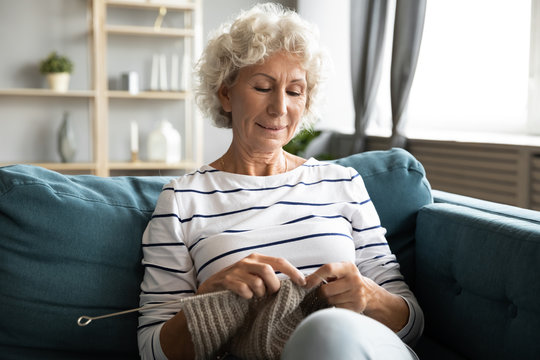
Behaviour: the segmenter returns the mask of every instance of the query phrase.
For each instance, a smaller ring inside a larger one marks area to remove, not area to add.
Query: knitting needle
[[[107,318],[113,317],[130,313],[140,311],[164,306],[172,304],[179,303],[185,300],[184,298],[170,301],[158,304],[149,305],[118,312],[93,317],[84,315],[79,317],[77,320],[77,326],[83,327],[89,325],[92,321]],[[328,284],[328,281],[318,274],[314,273],[314,274],[321,279],[324,284]]]
[[[314,275],[318,277],[323,283],[324,284],[328,284],[328,281],[318,274],[317,273],[313,273],[310,275]],[[305,277],[307,276],[305,275],[304,275]]]
[[[172,304],[179,303],[185,300],[184,298],[179,299],[166,302],[157,304],[149,305],[127,310],[109,314],[98,316],[92,317],[84,315],[78,318],[77,322],[78,326],[83,327],[89,325],[92,321],[100,319],[112,317],[143,310],[155,308]]]

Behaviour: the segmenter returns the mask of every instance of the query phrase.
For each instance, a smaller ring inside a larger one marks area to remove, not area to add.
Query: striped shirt
[[[404,281],[395,257],[391,252],[384,235],[386,231],[381,224],[361,177],[354,169],[320,162],[312,158],[294,170],[281,174],[269,176],[250,176],[223,172],[206,165],[194,172],[173,180],[164,186],[142,240],[145,273],[141,288],[140,305],[163,302],[194,294],[199,285],[213,274],[255,252],[269,256],[285,258],[307,276],[326,263],[346,261],[355,263],[362,275],[368,277],[392,293],[402,296],[409,306],[410,314],[408,324],[397,334],[407,343],[413,342],[420,335],[423,325],[423,316],[415,298]],[[159,358],[163,356],[159,343],[159,332],[163,323],[175,315],[179,308],[172,306],[141,311],[138,334],[142,358]]]

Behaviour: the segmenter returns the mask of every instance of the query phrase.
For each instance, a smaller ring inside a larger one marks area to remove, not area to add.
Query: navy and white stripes
[[[344,261],[354,262],[362,273],[390,291],[406,298],[409,306],[418,307],[416,301],[404,282],[397,263],[388,246],[377,214],[361,178],[355,170],[310,159],[303,165],[284,174],[262,177],[225,173],[206,166],[188,175],[176,179],[164,187],[143,238],[143,249],[145,274],[141,289],[141,305],[151,302],[162,302],[194,294],[199,284],[218,271],[254,252],[285,258],[304,273],[309,274],[325,263]],[[149,353],[154,333],[161,328],[160,324],[175,314],[169,307],[146,310],[139,318],[139,344],[143,358]],[[416,320],[411,319],[405,329],[408,338],[415,338],[419,330],[409,328]],[[410,311],[416,315],[422,311]]]

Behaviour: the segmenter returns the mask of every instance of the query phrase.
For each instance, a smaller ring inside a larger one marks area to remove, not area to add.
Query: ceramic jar
[[[171,123],[166,120],[162,120],[157,128],[151,132],[148,138],[147,148],[148,158],[149,161],[157,162],[174,163],[180,162],[181,158],[181,138],[179,132],[173,127]]]

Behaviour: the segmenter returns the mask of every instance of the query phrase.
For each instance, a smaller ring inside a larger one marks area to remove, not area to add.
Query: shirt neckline
[[[302,164],[294,169],[288,171],[283,173],[271,175],[263,176],[259,176],[239,174],[220,170],[213,167],[208,164],[203,165],[199,170],[200,172],[207,171],[214,171],[221,174],[225,174],[229,176],[234,177],[241,179],[273,179],[287,176],[303,170],[301,169],[307,165],[315,165],[320,162],[316,159],[311,157]]]

